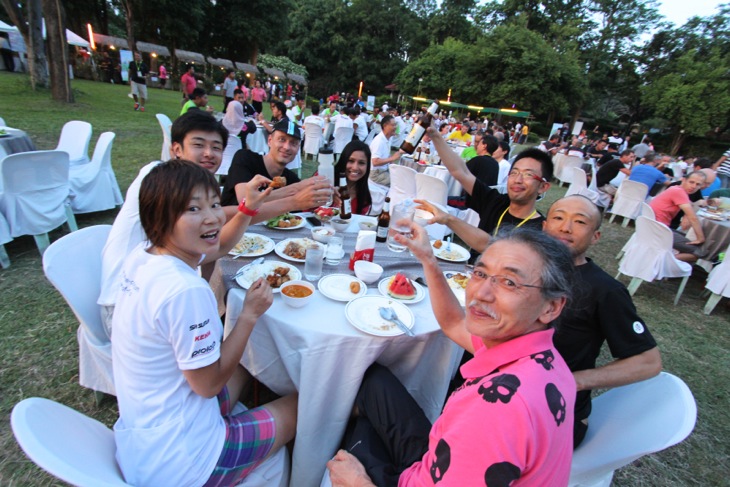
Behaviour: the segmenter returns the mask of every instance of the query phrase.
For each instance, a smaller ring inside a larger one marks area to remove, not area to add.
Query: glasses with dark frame
[[[544,287],[542,286],[520,283],[510,277],[499,275],[490,275],[478,268],[472,269],[472,279],[476,280],[477,282],[489,279],[492,285],[494,285],[498,288],[510,292],[518,292],[523,288],[527,288],[544,289]]]
[[[548,182],[545,178],[530,170],[511,169],[508,174],[508,178],[516,178],[521,175],[523,179],[533,179],[539,182]]]

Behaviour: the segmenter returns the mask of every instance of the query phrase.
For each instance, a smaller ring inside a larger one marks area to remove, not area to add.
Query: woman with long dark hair
[[[346,175],[347,184],[351,200],[352,213],[363,215],[368,215],[372,205],[372,200],[368,186],[371,161],[371,154],[370,149],[367,144],[358,140],[354,140],[347,144],[343,150],[335,167],[335,176],[338,180],[339,185],[339,175],[343,173]]]

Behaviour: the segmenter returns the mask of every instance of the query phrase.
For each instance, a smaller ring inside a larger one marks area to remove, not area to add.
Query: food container
[[[359,226],[361,230],[376,231],[377,225],[377,219],[375,218],[364,218],[359,222]]]
[[[305,306],[312,298],[314,294],[315,288],[312,283],[302,280],[292,280],[294,281],[289,281],[283,284],[280,289],[282,298],[284,303],[291,307],[298,308]],[[307,296],[299,297],[294,297],[287,294],[287,288],[290,288],[294,286],[298,286],[303,287],[310,291]]]
[[[312,238],[316,241],[327,244],[334,235],[335,231],[334,230],[326,227],[316,227],[311,229]]]
[[[420,226],[425,227],[430,220],[434,217],[433,213],[420,209],[416,209],[414,216],[414,222]]]
[[[332,219],[329,223],[339,232],[343,232],[347,230],[350,226],[351,220]]]
[[[355,276],[367,284],[375,283],[381,276],[383,272],[382,266],[372,262],[364,260],[359,260],[354,263]]]

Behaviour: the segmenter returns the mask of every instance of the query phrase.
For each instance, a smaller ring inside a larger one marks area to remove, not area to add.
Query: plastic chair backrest
[[[116,134],[112,132],[103,132],[100,136],[96,144],[91,163],[94,164],[98,164],[99,168],[111,168],[111,152],[114,140],[115,140]]]
[[[167,115],[158,113],[156,116],[162,131],[163,135],[163,143],[161,153],[161,159],[159,160],[165,161],[169,160],[171,156],[170,154],[171,140],[171,128],[172,122]]]
[[[101,288],[101,255],[112,225],[99,225],[85,228],[66,235],[49,246],[43,256],[43,268],[46,276],[67,302],[80,323],[94,340],[99,344],[107,343],[109,339],[102,323],[100,308],[97,302]]]
[[[66,151],[36,151],[13,154],[3,159],[2,168],[2,177],[5,194],[19,194],[37,191],[46,191],[69,186],[69,157]],[[68,196],[68,189],[65,190],[64,199]],[[64,191],[58,191],[60,195]]]
[[[641,202],[640,216],[643,216],[652,220],[656,220],[655,212],[654,211],[650,205],[644,202]]]
[[[227,175],[229,171],[233,158],[238,151],[242,149],[242,142],[240,138],[235,135],[229,134],[227,143],[222,155],[222,160],[221,164],[216,172],[218,174]]]
[[[63,127],[56,150],[68,152],[70,161],[88,160],[88,150],[92,134],[92,127],[90,123],[82,121],[68,121]]]
[[[639,245],[663,250],[671,250],[673,246],[673,238],[671,229],[664,224],[643,216],[639,216],[636,220],[636,237]]]
[[[444,181],[436,177],[421,173],[416,173],[415,177],[416,189],[416,196],[418,199],[422,199],[441,205],[446,205],[448,198],[448,187]]]
[[[725,257],[721,263],[713,268],[708,275],[705,287],[713,293],[724,296],[730,297],[730,246],[729,244],[725,252]]]
[[[129,485],[124,480],[115,458],[116,448],[113,432],[103,424],[73,409],[48,399],[34,397],[23,400],[14,406],[11,415],[11,426],[17,442],[32,461],[51,474],[70,484],[83,487],[121,487]]]
[[[322,128],[318,125],[313,123],[305,123],[304,126],[305,139],[304,144],[304,152],[307,154],[318,154],[323,134]]]
[[[572,173],[570,177],[571,181],[571,184],[566,193],[566,196],[574,194],[580,193],[581,190],[587,190],[587,179],[585,171],[581,168],[577,167],[572,167],[570,168],[566,169]]]
[[[592,485],[597,480],[645,455],[663,450],[684,440],[692,431],[696,423],[697,408],[693,395],[685,383],[676,376],[663,372],[656,377],[640,382],[612,389],[593,400],[588,431],[584,441],[574,452],[569,485]]]
[[[339,127],[335,129],[334,138],[334,153],[339,154],[343,151],[345,146],[351,141],[355,130],[351,127]]]
[[[390,198],[390,204],[391,210],[398,203],[405,199],[411,198],[415,198],[416,194],[416,171],[405,166],[393,164],[389,165],[390,177],[390,190],[388,194]]]
[[[1,116],[0,118],[0,126],[4,127],[7,126],[5,121]]]
[[[644,202],[648,193],[649,189],[645,184],[627,179],[624,179],[618,189],[615,197],[616,199],[625,198]]]

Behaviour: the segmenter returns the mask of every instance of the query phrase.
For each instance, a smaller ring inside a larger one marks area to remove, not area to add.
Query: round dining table
[[[711,269],[711,263],[717,260],[719,254],[726,251],[730,245],[730,220],[726,220],[724,216],[720,216],[708,214],[704,209],[698,209],[697,214],[705,237],[705,241],[700,248],[706,252],[699,265],[707,269],[703,262],[709,263],[709,269]],[[692,241],[695,237],[695,232],[691,227],[687,233],[687,237]],[[727,216],[730,216],[730,212],[726,212]]]
[[[1,151],[8,155],[24,152],[36,151],[36,147],[28,135],[23,131],[18,129],[7,127],[0,127],[0,145]]]
[[[402,382],[433,423],[441,412],[449,383],[457,369],[463,350],[443,334],[432,312],[428,288],[424,287],[425,297],[419,302],[407,305],[414,316],[414,337],[402,335],[384,337],[365,333],[351,325],[346,315],[346,302],[334,301],[317,291],[303,308],[291,308],[284,303],[280,294],[275,293],[272,307],[258,320],[240,362],[251,374],[278,395],[299,392],[297,432],[292,457],[291,486],[318,486],[328,463],[339,447],[363,376],[368,367],[376,362],[388,367]],[[220,303],[225,302],[225,334],[230,333],[243,306],[245,292],[232,278],[238,269],[254,258],[218,259],[210,283]],[[385,244],[376,243],[374,261],[384,268],[383,279],[401,271],[413,279],[423,276],[422,266],[407,252],[390,252]],[[343,232],[345,255],[339,265],[323,265],[323,276],[334,274],[355,275],[348,269],[349,253],[353,250],[359,229],[358,223],[363,217],[354,214],[350,226]],[[247,232],[265,235],[278,242],[285,238],[310,236],[311,228],[307,222],[301,229],[287,231],[270,229],[262,225],[252,225]],[[443,270],[464,271],[464,262],[444,262]],[[379,295],[377,283],[368,285],[367,295]],[[265,260],[284,260],[273,252]],[[303,271],[304,264],[293,264]]]

